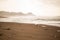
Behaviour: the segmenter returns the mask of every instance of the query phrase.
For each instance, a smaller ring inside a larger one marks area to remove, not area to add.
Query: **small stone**
[[[49,30],[46,28],[44,28],[44,30]]]
[[[5,28],[7,29],[3,29],[6,30],[12,30],[9,28]]]
[[[8,30],[12,30],[9,28],[5,29]]]
[[[0,36],[4,35],[2,34],[1,32]]]

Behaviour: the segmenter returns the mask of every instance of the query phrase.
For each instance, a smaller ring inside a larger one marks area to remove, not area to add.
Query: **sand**
[[[0,18],[8,18],[6,17],[0,16]]]
[[[41,24],[36,25],[34,24],[23,23],[19,23],[7,22],[0,22],[0,40],[60,40],[60,27],[47,25]]]

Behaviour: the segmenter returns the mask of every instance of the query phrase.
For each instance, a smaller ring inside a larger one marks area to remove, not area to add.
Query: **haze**
[[[60,16],[60,0],[0,0],[0,11],[4,11],[13,12],[22,12],[26,13],[31,12],[37,16]]]

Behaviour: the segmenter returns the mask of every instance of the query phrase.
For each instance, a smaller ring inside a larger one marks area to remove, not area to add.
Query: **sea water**
[[[13,15],[13,17],[1,18],[0,17],[0,22],[15,22],[20,23],[24,23],[37,24],[44,24],[49,25],[56,26],[60,27],[60,21],[56,21],[54,19],[53,21],[47,20],[41,20],[43,19],[35,20],[38,18],[34,16],[20,16],[14,17]]]

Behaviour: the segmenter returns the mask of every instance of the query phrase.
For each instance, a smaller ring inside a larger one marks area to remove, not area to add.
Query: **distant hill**
[[[26,13],[18,12],[10,12],[0,11],[0,17],[4,16],[2,17],[14,16],[34,16],[31,12],[24,14]]]
[[[10,12],[0,11],[0,18],[3,18],[11,16],[36,16],[34,14],[30,12],[25,14],[26,13],[20,12]],[[51,21],[55,21],[53,20],[57,21],[60,21],[60,16],[39,16],[35,17],[35,20],[42,20]]]

